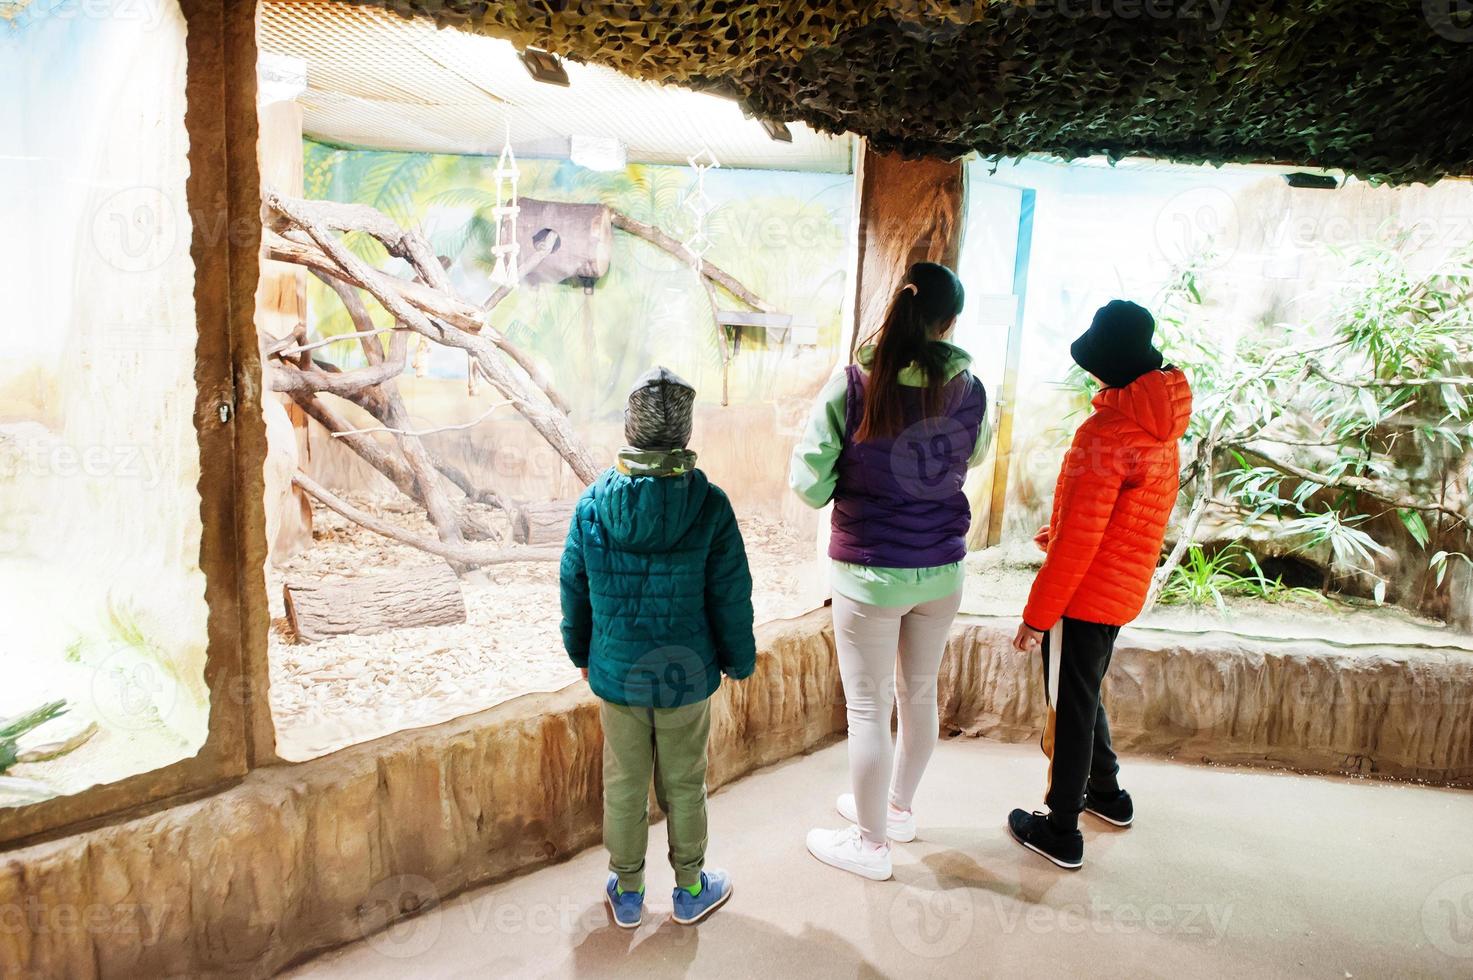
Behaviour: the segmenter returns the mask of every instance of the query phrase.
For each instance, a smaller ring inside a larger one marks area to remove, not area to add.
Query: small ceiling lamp
[[[1328,175],[1297,172],[1282,175],[1291,188],[1301,189],[1335,190],[1340,184],[1334,176]]]
[[[570,80],[566,70],[558,56],[541,48],[527,47],[520,54],[521,61],[532,78],[540,82],[566,87],[570,86]]]
[[[793,142],[792,132],[784,122],[760,117],[759,121],[767,135],[774,141],[789,143]]]

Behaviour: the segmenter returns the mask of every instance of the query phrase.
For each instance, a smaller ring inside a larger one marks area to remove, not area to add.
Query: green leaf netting
[[[472,0],[377,0],[381,6],[611,67],[638,78],[730,91],[760,115],[865,135],[877,149],[932,155],[1049,153],[1060,157],[1141,155],[1190,162],[1275,162],[1344,169],[1363,177],[1402,183],[1473,172],[1473,18],[1453,0],[1045,0],[1035,3],[940,0],[830,0],[818,3],[697,0],[626,3],[567,0],[476,2]]]

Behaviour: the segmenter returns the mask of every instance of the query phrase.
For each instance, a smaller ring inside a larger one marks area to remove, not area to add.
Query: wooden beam
[[[916,261],[933,261],[955,268],[960,256],[964,208],[964,169],[962,161],[927,158],[908,160],[896,154],[875,153],[866,146],[860,168],[859,245],[855,329],[850,339],[849,358],[879,328],[908,267]]]
[[[1022,340],[1022,327],[1025,310],[1028,268],[1031,256],[1035,193],[1032,189],[1024,189],[1022,195],[1015,253],[1012,291],[1016,301],[1013,320],[1009,328],[1005,358],[1005,373],[998,401],[998,415],[993,476],[985,545],[991,547],[1000,544],[1008,485],[1014,417]]]

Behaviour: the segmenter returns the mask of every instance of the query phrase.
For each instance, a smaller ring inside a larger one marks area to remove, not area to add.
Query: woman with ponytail
[[[910,268],[871,344],[860,347],[856,360],[824,387],[790,465],[790,485],[810,507],[834,503],[830,547],[834,631],[847,707],[852,792],[839,796],[835,807],[852,824],[842,830],[815,829],[808,834],[808,850],[824,863],[876,880],[891,878],[890,841],[910,841],[916,834],[911,802],[938,737],[936,678],[949,631],[961,600],[970,506],[962,489],[967,469],[982,459],[990,441],[985,391],[969,371],[970,355],[947,341],[965,299],[960,280],[945,266],[921,261]],[[890,718],[898,700],[898,749],[891,737]]]

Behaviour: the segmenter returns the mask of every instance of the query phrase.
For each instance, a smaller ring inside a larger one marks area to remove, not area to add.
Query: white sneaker
[[[892,878],[892,865],[889,843],[878,849],[871,849],[861,838],[858,827],[852,825],[841,830],[814,829],[809,832],[806,843],[810,853],[821,862],[872,880],[883,881]]]
[[[887,808],[887,836],[890,840],[898,842],[910,842],[916,839],[916,824],[913,811],[900,811],[890,804]],[[836,809],[841,816],[852,823],[857,824],[857,809],[853,793],[846,793],[839,796],[836,801]]]

